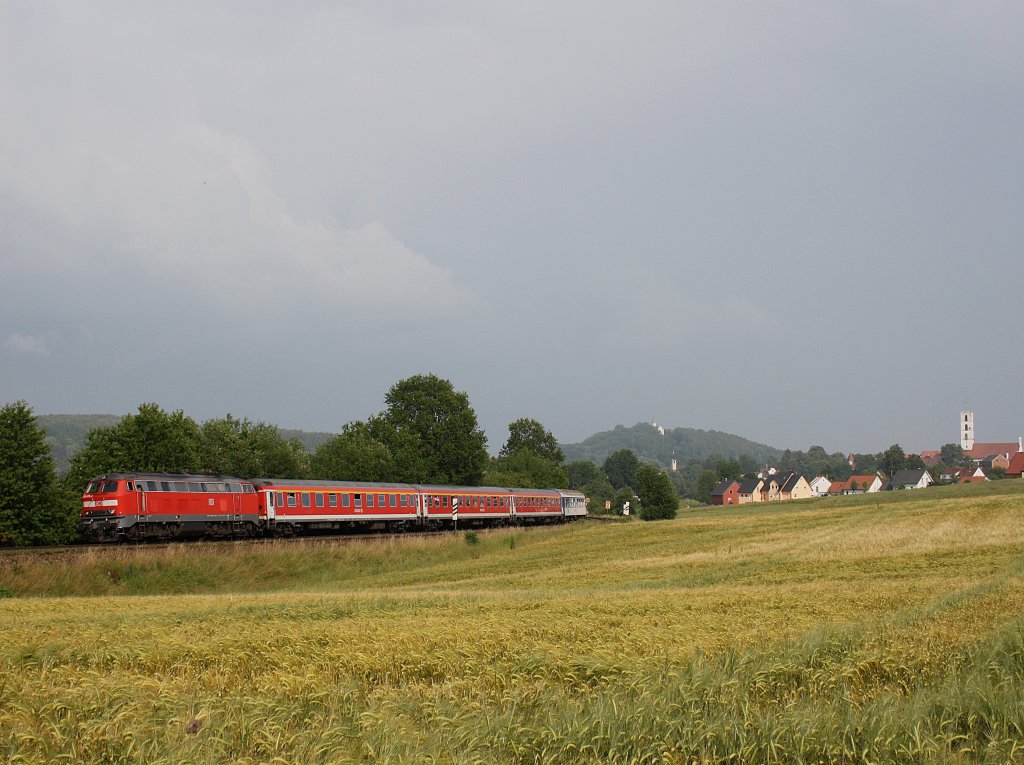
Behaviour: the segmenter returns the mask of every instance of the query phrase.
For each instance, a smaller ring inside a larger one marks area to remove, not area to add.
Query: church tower
[[[961,412],[960,424],[961,447],[965,452],[973,449],[975,441],[974,424],[974,416],[972,411],[965,407]]]

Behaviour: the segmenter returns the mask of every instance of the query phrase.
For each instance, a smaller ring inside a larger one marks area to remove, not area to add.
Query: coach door
[[[276,517],[275,498],[275,493],[272,491],[264,491],[265,499],[264,505],[266,509],[266,514],[267,520],[273,521]]]

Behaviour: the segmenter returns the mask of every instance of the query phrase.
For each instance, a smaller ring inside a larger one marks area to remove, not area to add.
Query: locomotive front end
[[[127,500],[126,486],[132,482],[112,476],[102,476],[89,481],[82,498],[82,514],[80,524],[80,529],[83,540],[96,542],[117,540],[119,526],[119,516],[124,514],[124,505]]]

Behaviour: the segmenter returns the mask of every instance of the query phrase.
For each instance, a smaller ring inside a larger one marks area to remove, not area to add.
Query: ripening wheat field
[[[499,763],[1024,762],[1024,481],[797,503],[750,510],[704,510],[667,523],[579,524],[564,528],[483,532],[475,545],[459,535],[382,542],[90,551],[73,555],[0,558],[0,641],[0,751],[9,763]]]

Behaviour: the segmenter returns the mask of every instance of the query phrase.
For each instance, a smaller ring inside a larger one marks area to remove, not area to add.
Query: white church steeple
[[[974,424],[974,416],[972,411],[965,407],[961,412],[960,424],[961,447],[965,452],[973,449],[975,441]]]

